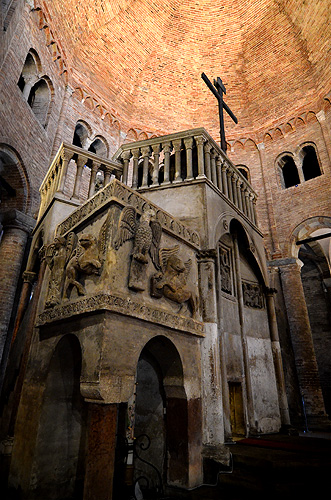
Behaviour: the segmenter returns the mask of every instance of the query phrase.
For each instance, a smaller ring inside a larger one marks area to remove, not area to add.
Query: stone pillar
[[[72,198],[76,200],[79,200],[81,182],[83,170],[84,166],[86,162],[86,158],[79,156],[76,162],[77,168],[73,193]]]
[[[277,290],[273,288],[268,288],[265,290],[266,302],[269,326],[273,358],[278,393],[279,405],[282,426],[290,426],[290,420],[285,381],[281,353],[275,309],[274,298],[274,294]]]
[[[190,137],[184,139],[184,143],[186,150],[186,159],[187,165],[186,180],[192,180],[193,178],[193,164],[192,155],[193,139],[194,138]]]
[[[170,182],[170,158],[171,144],[169,143],[165,143],[161,146],[163,147],[164,155],[164,180],[162,184],[169,184]]]
[[[204,140],[203,136],[196,136],[195,139],[197,147],[198,168],[198,178],[202,178],[205,177],[204,170],[204,148],[203,150],[204,144]]]
[[[222,172],[222,183],[223,189],[222,191],[225,196],[228,197],[228,192],[227,175],[227,167],[225,162],[222,162],[221,166]]]
[[[89,186],[88,194],[88,198],[92,197],[93,196],[95,192],[95,188],[96,176],[100,166],[101,165],[97,162],[93,161],[93,164],[91,170]]]
[[[11,317],[17,285],[20,276],[22,261],[24,255],[27,239],[33,228],[36,221],[31,217],[17,210],[13,209],[2,214],[1,221],[3,228],[3,233],[0,245],[0,362],[4,362],[3,357],[7,336],[9,324]]]
[[[182,182],[181,171],[181,146],[182,142],[181,139],[177,139],[179,140],[174,140],[172,141],[175,153],[175,175],[174,182],[178,182],[176,183]]]
[[[58,188],[58,192],[63,193],[65,185],[68,167],[68,165],[72,157],[72,152],[68,151],[67,152],[65,148],[63,148],[61,152],[61,158],[62,162],[60,174],[60,180]]]
[[[280,273],[291,338],[299,384],[303,401],[304,409],[307,419],[308,428],[317,428],[322,427],[326,422],[326,417],[324,403],[319,379],[318,368],[314,348],[308,313],[301,278],[301,269],[302,263],[298,259],[288,258],[278,262],[278,266]]]
[[[151,154],[151,150],[150,146],[146,146],[141,149],[141,153],[143,158],[143,167],[142,186],[140,187],[148,187],[148,183],[149,163],[149,159]]]
[[[118,409],[116,404],[106,404],[88,403],[88,440],[86,461],[83,500],[111,500],[112,496],[114,472],[115,453]]]
[[[158,186],[159,184],[159,162],[161,146],[160,144],[157,144],[152,146],[154,158],[153,170],[152,179],[152,186]]]
[[[211,180],[215,186],[217,186],[221,191],[222,189],[221,168],[220,156],[216,156],[216,152],[214,148],[211,151]]]
[[[240,268],[241,270],[239,247],[237,237],[234,237],[234,246],[235,268],[237,286],[238,300],[238,306],[241,336],[242,351],[243,359],[243,366],[245,377],[245,383],[247,399],[247,409],[249,428],[249,432],[253,434],[257,433],[255,414],[253,403],[253,394],[250,373],[250,364],[248,352],[247,340],[244,328],[244,304],[242,286],[241,275]]]
[[[104,185],[103,187],[107,185],[110,181],[111,174],[111,170],[109,168],[105,167],[104,168]],[[123,176],[124,178],[124,174],[123,172]],[[123,171],[124,173],[124,170]]]
[[[132,151],[133,159],[133,167],[132,184],[132,188],[135,189],[137,188],[138,184],[138,164],[140,153],[139,149],[136,149]]]
[[[211,144],[208,142],[206,142],[204,146],[204,153],[205,169],[205,173],[206,177],[210,180],[212,179],[211,174]]]
[[[129,150],[124,152],[123,151],[122,157],[121,157],[123,161],[123,175],[122,180],[124,184],[127,184],[128,180],[128,173],[129,163],[131,156],[131,151]],[[105,180],[105,184],[106,186],[106,182]]]
[[[224,440],[223,405],[226,401],[226,393],[224,393],[224,385],[227,385],[226,377],[223,377],[222,369],[226,368],[226,364],[221,364],[224,360],[220,357],[217,315],[217,299],[216,290],[215,267],[216,251],[213,249],[199,252],[199,285],[201,296],[202,313],[206,334],[201,343],[202,363],[203,396],[202,400],[203,410],[203,444],[210,446],[219,446]]]

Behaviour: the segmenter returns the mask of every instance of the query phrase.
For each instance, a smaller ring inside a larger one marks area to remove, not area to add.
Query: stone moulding
[[[114,179],[107,185],[86,202],[78,208],[62,222],[57,226],[56,236],[63,236],[87,220],[94,214],[107,206],[112,200],[124,206],[128,204],[132,205],[140,213],[150,209],[155,211],[157,220],[161,225],[163,230],[168,233],[180,238],[192,247],[199,250],[200,244],[200,239],[198,233],[188,228],[178,220],[173,217],[130,188],[119,181]]]
[[[37,318],[36,326],[39,327],[64,320],[84,314],[100,311],[109,311],[140,319],[157,324],[168,327],[172,329],[202,337],[204,337],[204,325],[199,321],[147,305],[137,301],[132,300],[132,298],[108,293],[100,293],[95,295],[85,296],[44,311]]]

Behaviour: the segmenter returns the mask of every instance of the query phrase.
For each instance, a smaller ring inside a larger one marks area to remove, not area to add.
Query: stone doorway
[[[233,438],[243,437],[246,435],[246,431],[244,411],[244,407],[242,391],[242,384],[239,382],[229,382],[229,388],[230,410],[230,418],[232,433]]]

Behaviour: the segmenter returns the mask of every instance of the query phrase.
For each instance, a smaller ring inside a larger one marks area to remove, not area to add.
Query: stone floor
[[[177,491],[169,491],[168,499],[182,498],[188,500],[247,500],[251,498],[273,500],[309,500],[329,498],[331,487],[331,434],[323,433],[303,433],[298,436],[272,435],[259,438],[238,441],[230,447],[233,458],[233,471],[221,473],[216,486],[203,486],[189,492]]]

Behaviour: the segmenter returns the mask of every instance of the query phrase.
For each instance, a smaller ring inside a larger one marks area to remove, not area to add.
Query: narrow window
[[[302,152],[303,159],[302,168],[305,181],[312,179],[321,175],[321,171],[320,168],[315,149],[313,146],[310,145],[303,147]]]
[[[28,99],[28,103],[30,106],[36,117],[43,126],[47,125],[46,124],[47,115],[51,97],[49,88],[45,80],[41,79],[32,87]]]
[[[297,185],[300,183],[299,175],[297,169],[297,168],[293,159],[291,156],[284,156],[281,160],[281,165],[283,179],[284,183],[284,187],[287,188]]]

